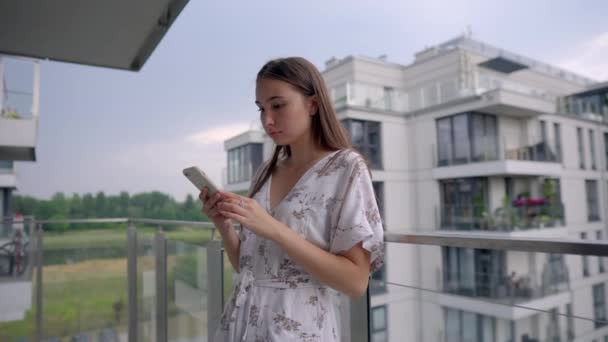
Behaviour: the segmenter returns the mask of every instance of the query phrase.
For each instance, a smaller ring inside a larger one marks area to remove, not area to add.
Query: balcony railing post
[[[370,298],[369,287],[364,295],[357,299],[350,301],[350,342],[370,342]]]
[[[168,321],[167,308],[167,247],[165,235],[160,229],[155,236],[155,253],[156,295],[156,342],[166,342],[168,337],[167,326]]]
[[[137,260],[138,252],[137,231],[135,225],[130,222],[128,228],[127,252],[128,262],[127,266],[128,282],[128,342],[138,342],[138,320],[137,281]]]
[[[221,241],[213,240],[206,245],[207,259],[207,313],[207,319],[208,341],[212,341],[215,333],[219,325],[224,303],[224,295],[223,291],[224,285],[223,281],[224,275],[223,254]]]
[[[43,233],[42,224],[38,223],[35,230],[36,241],[35,245],[36,251],[36,287],[35,297],[36,305],[36,312],[35,317],[36,326],[35,341],[39,342],[42,341],[43,333],[43,299],[43,251]]]

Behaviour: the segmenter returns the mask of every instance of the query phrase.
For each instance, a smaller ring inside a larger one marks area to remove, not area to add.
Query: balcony
[[[517,204],[521,201],[516,200],[501,207],[496,208],[493,212],[488,210],[487,206],[483,205],[459,206],[450,206],[442,208],[441,213],[440,224],[441,230],[472,231],[505,232],[524,231],[534,229],[561,227],[565,226],[565,219],[563,203],[558,203],[552,204],[543,199],[535,199],[539,203],[529,204],[527,203]]]
[[[442,145],[441,149],[438,153],[434,144],[431,148],[434,157],[434,167],[432,172],[435,179],[445,179],[478,176],[559,176],[563,170],[559,158],[545,142],[539,142],[517,147],[512,146],[506,143],[506,138],[490,137],[477,137],[473,139],[462,139],[453,144]]]
[[[388,87],[360,82],[348,82],[335,87],[330,90],[335,107],[339,109],[349,106],[379,111],[398,112],[404,112],[408,110],[407,94],[403,91]]]
[[[567,268],[563,267],[543,274],[543,278],[540,282],[535,275],[531,273],[525,274],[519,274],[515,271],[507,272],[504,274],[495,274],[484,272],[477,272],[472,274],[472,278],[467,280],[459,279],[462,275],[460,272],[444,272],[444,292],[452,294],[457,294],[463,296],[490,299],[501,303],[512,304],[525,302],[559,293],[569,291],[569,277]]]
[[[0,60],[0,160],[36,161],[36,148],[38,120],[39,78],[40,72],[39,63],[28,60],[3,57]],[[29,82],[22,82],[25,78]]]
[[[34,246],[32,264],[32,287],[24,295],[31,296],[33,304],[20,319],[7,319],[0,323],[0,337],[3,341],[30,340],[71,340],[188,341],[208,340],[219,323],[219,317],[228,294],[232,289],[232,272],[209,223],[139,219],[92,219],[82,220],[28,221]],[[570,293],[567,269],[543,266],[540,272],[521,272],[514,266],[498,277],[483,271],[475,272],[474,283],[445,281],[447,273],[438,257],[442,247],[494,249],[512,253],[525,252],[542,261],[549,252],[580,260],[580,255],[608,257],[608,244],[584,241],[557,241],[456,236],[445,233],[423,234],[387,234],[386,233],[387,263],[384,268],[384,280],[376,279],[384,290],[374,296],[351,301],[341,298],[337,303],[342,341],[451,341],[468,334],[475,334],[474,340],[493,341],[542,341],[557,337],[565,341],[570,336],[588,336],[595,333],[594,323],[600,322],[591,313],[588,298],[576,298]],[[48,225],[60,225],[69,223],[91,226],[103,224],[119,224],[109,232],[98,229],[55,236],[42,228]],[[6,289],[15,281],[0,278],[2,304],[5,300]],[[424,267],[416,266],[415,260],[424,260]]]

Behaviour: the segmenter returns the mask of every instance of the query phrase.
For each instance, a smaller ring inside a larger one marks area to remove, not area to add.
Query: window
[[[386,306],[382,305],[371,309],[371,338],[372,342],[384,342],[388,341],[387,328],[387,321]]]
[[[492,317],[451,308],[445,308],[445,342],[471,342],[496,341],[496,319]]]
[[[381,145],[381,132],[380,123],[376,122],[348,119],[343,121],[345,128],[349,131],[352,143],[356,149],[364,155],[370,161],[372,169],[382,169],[382,160],[381,156],[382,152]]]
[[[583,276],[586,277],[590,276],[589,265],[589,256],[585,255],[583,257],[582,255],[583,271]],[[580,234],[581,239],[585,240],[587,238],[587,234],[583,232],[583,233]]]
[[[477,296],[493,298],[504,297],[510,295],[497,289],[504,285],[503,280],[506,276],[505,255],[504,251],[450,247],[442,247],[442,254],[444,269],[443,275],[444,287],[445,292],[468,296]]]
[[[562,160],[562,155],[561,134],[561,128],[559,123],[554,123],[554,133],[555,145],[555,149],[557,160],[557,161],[561,162]]]
[[[476,230],[481,229],[485,221],[483,220],[484,214],[488,214],[488,182],[487,178],[460,178],[441,181],[440,185],[441,195],[441,225],[442,229],[471,230]]]
[[[577,128],[577,135],[578,147],[579,161],[579,165],[580,169],[585,169],[585,157],[583,145],[583,132],[582,128],[578,127]]]
[[[594,131],[590,129],[589,132],[589,137],[590,155],[591,167],[592,171],[597,169],[596,159],[595,142],[595,138]]]
[[[586,188],[587,205],[588,215],[588,221],[592,222],[600,220],[599,208],[598,185],[596,180],[585,180]]]
[[[608,132],[607,132],[605,133],[604,134],[604,146],[605,154],[606,170],[608,170]]]
[[[546,143],[547,143],[548,139],[547,138],[547,130],[546,123],[544,120],[540,120],[540,132],[541,142]]]
[[[13,171],[13,161],[8,161],[0,160],[0,173],[12,173]]]
[[[387,292],[386,281],[386,265],[387,265],[386,261],[382,267],[372,274],[369,289],[370,287],[370,294],[373,295],[382,294]],[[386,260],[386,249],[385,251],[385,258]],[[382,249],[383,248],[385,249],[383,245]]]
[[[560,342],[560,334],[559,321],[558,308],[553,308],[549,310],[549,321],[548,328],[547,330],[549,334],[549,338],[548,341]]]
[[[498,154],[497,121],[495,116],[478,113],[464,113],[438,119],[436,123],[437,135],[438,166],[442,166],[475,162],[494,160],[498,160]]]
[[[605,271],[604,257],[598,257],[598,272],[600,273],[604,273]],[[597,240],[603,240],[602,231],[598,231],[597,230],[596,235]]]
[[[568,341],[573,341],[575,336],[574,331],[574,325],[572,308],[572,304],[568,303],[569,304],[566,304],[567,327],[567,335]]]
[[[604,284],[597,284],[593,286],[593,302],[594,314],[595,328],[598,329],[606,325],[607,324],[606,309],[605,288]]]
[[[263,145],[260,143],[252,143],[235,148],[228,151],[228,161],[227,180],[228,184],[250,181],[253,174],[258,168],[261,165],[263,157]]]
[[[385,213],[384,206],[384,183],[382,182],[372,182],[376,200],[377,204],[380,214],[381,217],[384,221],[384,211]]]

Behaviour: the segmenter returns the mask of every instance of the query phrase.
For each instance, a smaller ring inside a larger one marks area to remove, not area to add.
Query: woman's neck
[[[317,146],[313,142],[311,138],[309,141],[302,141],[289,145],[291,151],[291,155],[288,159],[288,166],[295,169],[306,168],[313,163],[324,156],[328,151],[322,148]]]

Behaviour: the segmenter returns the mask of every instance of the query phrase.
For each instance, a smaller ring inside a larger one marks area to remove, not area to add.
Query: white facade
[[[381,182],[385,228],[392,232],[434,231],[449,228],[456,234],[490,234],[502,237],[579,238],[585,232],[588,239],[607,238],[608,196],[608,165],[605,136],[608,132],[608,121],[601,122],[556,112],[560,97],[585,90],[593,81],[531,59],[504,51],[466,37],[460,37],[416,54],[416,60],[410,65],[391,64],[383,58],[351,57],[328,60],[324,74],[340,119],[378,123],[380,135],[379,148],[381,166],[373,170],[373,182]],[[589,274],[584,276],[581,256],[567,256],[550,264],[549,255],[537,253],[507,252],[501,255],[486,255],[471,251],[458,254],[458,273],[447,269],[448,252],[435,247],[414,247],[401,244],[387,244],[386,290],[372,296],[372,307],[385,307],[388,341],[469,341],[521,341],[525,334],[532,342],[549,340],[556,335],[567,342],[569,329],[577,342],[608,337],[608,326],[596,330],[592,322],[578,319],[569,322],[565,317],[522,308],[526,307],[566,314],[590,318],[594,318],[592,285],[608,282],[608,261],[602,274],[598,258],[587,258]],[[457,140],[464,115],[441,122],[451,125],[450,137],[438,136],[439,120],[460,113],[484,113],[466,118],[467,139]],[[597,187],[597,220],[589,218],[587,180],[594,180]],[[472,265],[475,282],[483,278],[486,288],[478,284],[446,283],[449,277],[461,277],[469,271],[460,267]],[[581,129],[585,164],[581,170],[577,129]],[[470,204],[447,202],[448,192],[450,198],[470,198]],[[265,136],[265,160],[270,156],[272,146]],[[595,157],[591,156],[590,131],[593,135]],[[483,189],[476,193],[462,191],[468,187]],[[477,290],[474,297],[457,291]],[[487,278],[478,267],[492,269]],[[515,203],[517,198],[528,201],[525,207]],[[547,204],[529,204],[535,199],[543,199]],[[464,161],[457,157],[466,146]],[[514,272],[515,283],[505,281]],[[516,290],[524,292],[513,296],[505,294]],[[238,146],[230,139],[225,146]],[[380,328],[376,333],[379,339],[384,332]],[[541,121],[546,129],[541,134]],[[514,288],[512,284],[528,284]],[[596,167],[591,169],[592,158]]]
[[[4,218],[13,216],[11,200],[12,193],[18,186],[18,174],[15,161],[36,161],[36,151],[39,111],[40,67],[38,61],[29,58],[7,57],[0,55],[0,246],[3,250],[4,257],[2,262],[15,264],[4,269],[0,279],[0,301],[3,311],[0,317],[0,322],[19,320],[24,319],[26,313],[31,307],[31,295],[32,291],[31,272],[19,275],[14,260],[7,259],[7,253],[14,251],[14,232],[19,229],[18,224],[4,223]]]

